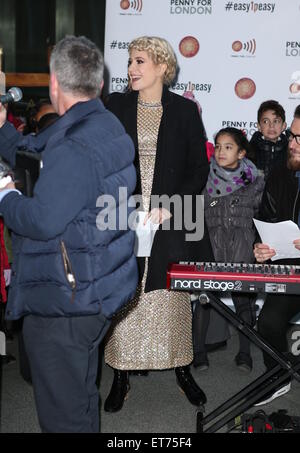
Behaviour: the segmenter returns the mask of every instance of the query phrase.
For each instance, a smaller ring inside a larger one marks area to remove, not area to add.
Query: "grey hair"
[[[59,84],[62,90],[73,95],[78,96],[84,95],[90,98],[95,98],[101,95],[101,84],[103,80],[104,65],[103,56],[101,52],[95,44],[84,36],[77,37],[73,36],[67,36],[56,44],[51,54],[50,63],[50,71],[55,73]]]

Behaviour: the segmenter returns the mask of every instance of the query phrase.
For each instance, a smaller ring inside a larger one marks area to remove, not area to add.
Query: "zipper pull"
[[[75,289],[76,286],[75,281],[74,275],[70,273],[68,273],[67,276],[68,281],[70,284],[72,289]]]

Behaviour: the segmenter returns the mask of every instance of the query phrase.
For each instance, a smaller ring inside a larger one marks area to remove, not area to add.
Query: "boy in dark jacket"
[[[285,115],[285,111],[281,105],[275,100],[268,100],[261,104],[258,110],[258,131],[255,132],[250,142],[251,148],[251,152],[248,157],[253,161],[258,169],[261,170],[265,177],[267,178],[275,163],[281,163],[285,165],[287,154],[287,140],[286,136],[283,132],[286,128]]]

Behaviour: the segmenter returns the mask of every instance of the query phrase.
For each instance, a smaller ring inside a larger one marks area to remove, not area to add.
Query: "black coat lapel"
[[[136,170],[137,176],[137,183],[135,193],[140,195],[141,191],[141,179],[140,168],[138,147],[137,124],[137,110],[138,92],[131,92],[127,94],[128,98],[128,103],[126,106],[124,117],[122,122],[127,132],[133,140],[135,148],[135,160],[134,162]]]
[[[170,94],[167,87],[165,85],[163,89],[162,100],[163,112],[159,129],[157,143],[157,147],[155,164],[153,181],[152,188],[152,194],[159,195],[163,194],[164,190],[164,184],[163,175],[165,175],[164,167],[166,160],[166,154],[168,151],[165,144],[166,140],[166,136],[168,132],[168,128],[167,124],[168,120],[170,97],[171,99]]]

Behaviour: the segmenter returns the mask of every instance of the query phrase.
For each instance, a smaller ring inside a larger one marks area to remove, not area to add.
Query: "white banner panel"
[[[180,70],[176,81],[171,90],[181,95],[193,95],[201,107],[203,120],[209,140],[213,140],[214,135],[221,127],[234,126],[247,131],[249,139],[256,129],[257,110],[262,101],[274,99],[281,103],[286,111],[288,124],[290,124],[295,108],[300,102],[300,0],[278,0],[271,2],[233,2],[217,0],[106,0],[105,60],[109,75],[109,84],[108,91],[123,91],[127,84],[128,43],[134,38],[144,35],[155,35],[165,38],[171,43],[176,53]]]

